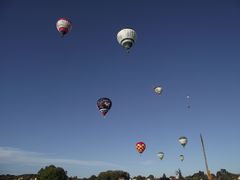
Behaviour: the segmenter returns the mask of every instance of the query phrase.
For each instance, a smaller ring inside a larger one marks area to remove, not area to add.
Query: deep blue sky
[[[93,174],[97,175],[100,171],[119,169],[129,172],[131,176],[152,174],[158,177],[165,173],[172,176],[179,167],[185,176],[200,170],[205,170],[204,161],[198,134],[202,133],[205,141],[210,170],[214,173],[221,168],[240,174],[239,164],[240,160],[239,126],[240,106],[240,2],[232,0],[218,1],[201,0],[127,1],[95,1],[91,0],[73,1],[21,1],[1,0],[0,5],[1,26],[0,31],[0,152],[0,174],[36,173],[41,167],[52,164],[63,167],[70,176],[88,177]],[[131,27],[137,31],[137,42],[128,55],[117,42],[116,33],[124,27]],[[55,27],[57,18],[68,17],[73,23],[72,31],[61,39]],[[101,97],[110,97],[113,103],[112,108],[104,119],[100,114],[96,106],[96,100]],[[135,150],[136,141],[144,141],[148,147],[141,157]],[[183,135],[189,138],[189,144],[183,149],[178,142],[178,138]],[[161,96],[154,94],[153,87],[157,85],[163,86],[164,90]],[[165,152],[165,157],[161,162],[156,155],[160,151]],[[186,95],[190,95],[191,108],[187,109]],[[177,157],[181,154],[185,154],[185,161],[181,163]]]

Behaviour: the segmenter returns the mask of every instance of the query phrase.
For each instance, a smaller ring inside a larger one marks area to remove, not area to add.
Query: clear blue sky
[[[157,177],[163,174],[173,175],[179,167],[184,176],[200,170],[205,170],[204,161],[198,134],[203,133],[210,169],[213,173],[222,168],[235,173],[239,173],[240,131],[240,95],[240,2],[232,0],[218,1],[201,0],[127,1],[95,1],[91,0],[73,1],[22,1],[0,0],[1,29],[0,33],[0,174],[36,173],[41,167],[52,164],[63,167],[70,176],[87,177],[102,171],[119,169],[129,172],[131,176],[152,174]],[[131,27],[137,31],[138,40],[128,55],[116,40],[116,33],[124,27]],[[55,27],[57,18],[68,17],[73,23],[72,31],[61,39]],[[109,97],[113,102],[112,108],[104,119],[98,111],[96,102],[99,97]],[[148,147],[141,156],[135,150],[136,141],[144,141]],[[189,144],[183,149],[178,142],[178,138],[183,135],[189,138]],[[164,89],[162,96],[155,95],[152,88],[157,85],[162,85]],[[156,156],[159,151],[165,152],[165,157],[161,162]],[[187,109],[186,95],[190,95],[191,108]],[[181,163],[178,157],[181,153],[185,155],[185,161]]]

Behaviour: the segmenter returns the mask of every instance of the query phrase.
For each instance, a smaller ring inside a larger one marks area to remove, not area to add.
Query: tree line
[[[127,172],[120,170],[109,170],[104,172],[100,172],[97,177],[95,174],[88,178],[78,178],[77,176],[73,177],[68,177],[67,172],[63,168],[54,166],[55,165],[50,165],[40,169],[37,174],[26,174],[17,176],[8,174],[6,175],[0,175],[0,180],[129,180],[131,175]],[[131,178],[133,180],[169,180],[173,180],[177,179],[182,180],[208,180],[207,175],[202,171],[200,171],[190,176],[183,177],[180,169],[176,172],[177,176],[178,177],[174,176],[168,177],[164,174],[160,177],[155,177],[152,175],[147,176],[147,177],[139,175]],[[216,175],[212,174],[212,180],[237,180],[240,176],[240,174],[235,174],[231,173],[224,169],[222,169],[216,173]]]

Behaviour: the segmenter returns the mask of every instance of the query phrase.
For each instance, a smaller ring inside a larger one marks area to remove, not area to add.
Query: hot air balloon
[[[69,32],[72,28],[72,24],[68,19],[64,18],[60,18],[60,20],[59,18],[56,24],[56,27],[58,31],[61,35],[61,37],[62,37]]]
[[[157,156],[162,160],[164,157],[164,153],[163,152],[159,152],[158,154],[157,152]]]
[[[120,45],[124,47],[127,51],[128,53],[130,49],[136,41],[136,34],[135,30],[134,30],[130,28],[126,28],[121,30],[120,30],[117,35],[117,40]]]
[[[102,115],[105,116],[110,109],[111,109],[112,103],[110,99],[105,97],[98,99],[97,102],[97,106]]]
[[[158,86],[154,87],[154,90],[156,94],[160,95],[162,93],[163,89],[161,86]]]
[[[189,109],[191,107],[190,104],[190,96],[188,95],[186,96],[187,100],[187,108]]]
[[[143,153],[146,148],[146,146],[144,142],[137,142],[136,145],[136,149],[140,154]]]
[[[189,140],[185,137],[183,136],[179,138],[179,141],[182,146],[185,147],[188,141]]]
[[[184,159],[184,155],[180,155],[179,157],[182,162]]]

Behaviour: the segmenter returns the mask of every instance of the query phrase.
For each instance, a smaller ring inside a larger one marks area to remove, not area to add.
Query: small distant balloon
[[[61,36],[62,37],[68,33],[72,28],[72,24],[68,19],[64,18],[60,18],[60,20],[59,18],[56,24],[56,27]]]
[[[164,157],[164,153],[163,152],[159,152],[158,154],[157,152],[157,156],[160,157],[158,158],[162,160]]]
[[[192,107],[190,105],[190,96],[188,94],[186,97],[188,102],[187,103],[187,108],[188,108]]]
[[[105,116],[111,108],[112,106],[112,101],[108,98],[104,97],[97,100],[97,106],[102,115]]]
[[[137,149],[138,153],[140,153],[140,154],[144,152],[146,148],[146,144],[143,142],[137,142],[135,148],[136,146],[136,151]]]
[[[184,147],[185,147],[188,141],[188,139],[184,136],[183,136],[179,138],[179,143]]]
[[[180,155],[179,157],[182,162],[184,159],[184,155]]]
[[[158,86],[154,87],[154,92],[158,95],[160,95],[162,93],[163,89],[161,86]]]

